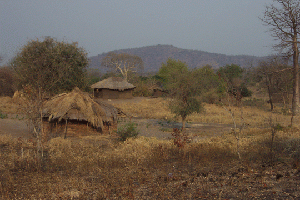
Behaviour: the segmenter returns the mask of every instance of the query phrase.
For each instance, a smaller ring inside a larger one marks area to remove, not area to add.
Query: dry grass
[[[20,106],[19,102],[18,102],[14,99],[10,97],[0,97],[0,111],[4,113],[12,113],[16,114],[16,113],[20,114]]]
[[[168,100],[163,98],[149,98],[136,103],[114,103],[114,106],[121,108],[125,113],[130,113],[134,117],[148,118],[152,118],[166,120],[174,120],[174,115],[168,110]],[[235,119],[237,124],[241,124],[241,115],[247,124],[248,124],[252,127],[261,127],[266,125],[272,115],[274,122],[282,124],[284,126],[288,126],[290,123],[290,116],[279,112],[280,110],[272,113],[268,111],[265,107],[269,105],[265,105],[264,109],[258,108],[254,106],[246,106],[241,109],[241,108],[233,106],[231,107],[225,107],[231,110],[235,115]],[[198,114],[193,114],[187,118],[187,121],[193,122],[208,123],[213,123],[232,124],[233,122],[231,118],[230,113],[220,105],[212,104],[204,104],[205,112]]]
[[[250,193],[255,196],[262,191],[263,185],[260,179],[271,182],[268,186],[274,188],[270,191],[266,190],[262,195],[282,195],[286,187],[276,181],[273,177],[277,174],[289,173],[297,178],[297,172],[292,170],[293,164],[300,160],[300,143],[297,130],[288,129],[278,133],[276,137],[274,150],[275,156],[275,165],[268,170],[262,172],[261,164],[267,165],[269,163],[270,131],[266,129],[262,130],[253,129],[247,133],[241,136],[241,145],[242,163],[239,162],[236,152],[236,142],[234,136],[230,134],[222,137],[215,137],[188,144],[182,149],[174,145],[172,141],[160,140],[153,138],[140,137],[122,142],[108,136],[90,136],[74,139],[55,138],[44,144],[44,159],[42,163],[38,163],[36,157],[35,142],[12,138],[8,136],[0,136],[0,169],[1,173],[0,198],[7,199],[16,199],[16,197],[23,199],[116,199],[162,199],[171,198],[175,199],[200,198],[216,199],[220,197],[225,198],[246,198]],[[286,179],[287,184],[294,184],[294,178]],[[239,193],[240,189],[249,188],[243,193]],[[296,195],[300,192],[296,190],[289,193]],[[279,186],[283,189],[277,192]],[[281,166],[284,161],[285,169]],[[272,192],[276,189],[276,193]]]
[[[159,140],[155,138],[140,137],[120,142],[113,136],[89,136],[65,139],[59,138],[54,138],[44,144],[44,158],[42,162],[38,162],[35,141],[14,138],[4,135],[0,135],[0,199],[169,199],[249,199],[253,198],[266,199],[296,199],[300,197],[300,190],[298,186],[300,177],[300,150],[299,129],[287,127],[276,133],[272,154],[270,150],[271,144],[271,131],[268,127],[270,113],[254,107],[244,107],[243,112],[243,117],[250,127],[240,134],[240,151],[242,160],[238,160],[236,137],[231,133],[216,137],[206,138],[189,143],[183,148],[176,147],[172,140]],[[125,112],[144,118],[173,119],[173,115],[168,111],[166,100],[158,98],[156,99],[146,99],[138,103],[121,103],[117,105]],[[229,112],[217,105],[205,104],[206,113],[189,116],[189,121],[215,123],[232,123]],[[272,113],[274,121],[284,125],[288,124],[290,117],[279,113]],[[238,123],[240,110],[234,106],[232,110],[235,114]],[[274,158],[271,164],[270,154]]]
[[[111,103],[115,106],[122,109],[122,111],[128,114],[133,117],[149,118],[167,120],[176,120],[180,121],[180,119],[175,119],[173,114],[169,111],[168,106],[168,100],[163,98],[148,98],[141,101],[133,103],[131,102],[121,103],[123,102],[115,103]],[[281,108],[279,107],[276,108],[275,112],[271,113],[268,109],[268,105],[264,105],[259,107],[253,106],[245,106],[241,109],[235,106],[229,107],[235,115],[236,123],[241,124],[241,116],[243,116],[245,123],[250,125],[252,127],[259,127],[266,126],[271,116],[272,116],[274,122],[282,124],[284,126],[288,126],[290,123],[290,118],[292,117],[281,112]],[[205,112],[198,114],[193,114],[187,118],[187,121],[193,122],[208,123],[213,123],[232,124],[233,122],[229,113],[226,109],[219,105],[213,104],[204,104]],[[9,97],[0,97],[0,110],[4,113],[18,113],[19,109],[19,102],[14,100]],[[295,119],[296,122],[299,119]],[[296,123],[295,126],[299,126]]]

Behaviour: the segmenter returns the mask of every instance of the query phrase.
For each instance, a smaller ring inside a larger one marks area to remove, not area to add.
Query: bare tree
[[[280,58],[275,56],[267,60],[261,61],[255,71],[255,75],[260,81],[264,82],[268,92],[269,98],[268,104],[269,102],[271,106],[271,112],[273,109],[273,98],[275,93],[280,94],[285,107],[289,99],[288,100],[289,96],[288,94],[292,91],[293,86],[291,80],[293,77],[292,70],[293,68],[286,63],[286,61]]]
[[[121,73],[124,78],[124,79],[128,80],[128,73],[131,72],[138,72],[138,70],[143,70],[144,68],[144,64],[142,59],[138,56],[125,53],[123,53],[117,54],[113,52],[109,52],[102,60],[101,64],[102,66],[107,67],[113,70],[118,71]]]
[[[267,6],[265,11],[264,16],[261,20],[269,27],[273,37],[280,42],[273,47],[284,55],[289,58],[289,57],[293,57],[293,91],[292,112],[293,116],[299,114],[299,67],[298,63],[299,57],[298,41],[298,37],[300,29],[300,0],[274,0],[274,4]]]

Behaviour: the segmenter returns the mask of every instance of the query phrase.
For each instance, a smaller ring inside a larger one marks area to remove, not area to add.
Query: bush
[[[203,94],[201,98],[203,102],[210,104],[214,104],[219,102],[219,101],[222,97],[221,93],[220,95],[216,90],[210,90],[210,91],[204,94]]]
[[[7,114],[3,114],[0,109],[0,119],[4,119],[7,118]]]
[[[153,91],[152,93],[151,89],[150,91],[147,85],[142,82],[139,82],[135,84],[136,86],[135,90],[133,92],[133,96],[140,97],[147,97],[152,96]]]
[[[251,97],[252,95],[252,91],[249,90],[245,85],[246,84],[242,84],[240,87],[240,89],[242,97]]]
[[[0,69],[0,96],[8,96],[12,97],[14,93],[14,84],[15,80],[13,75],[13,71],[8,67],[3,67],[1,68]]]
[[[132,137],[136,137],[139,133],[137,129],[137,125],[134,123],[131,122],[126,124],[125,125],[118,128],[117,133],[120,137],[121,142],[122,141],[126,141],[126,139]]]

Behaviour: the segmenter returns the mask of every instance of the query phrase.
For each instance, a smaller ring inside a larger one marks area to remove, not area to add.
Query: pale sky
[[[61,41],[76,42],[88,52],[88,57],[93,56],[114,50],[164,44],[172,45],[179,48],[199,50],[214,53],[220,53],[230,55],[243,55],[266,56],[273,53],[272,48],[274,41],[270,34],[258,17],[262,17],[265,6],[273,2],[272,0],[0,0],[0,54],[6,62],[17,54],[20,48],[30,40],[47,36],[53,37]]]

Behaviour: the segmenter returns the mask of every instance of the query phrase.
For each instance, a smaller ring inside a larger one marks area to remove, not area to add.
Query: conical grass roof
[[[122,91],[126,89],[131,89],[135,88],[135,86],[129,83],[124,79],[120,77],[110,77],[108,78],[103,80],[96,83],[92,85],[91,84],[91,88],[102,88],[109,89],[118,90]]]
[[[110,105],[100,101],[96,102],[91,98],[89,94],[82,92],[79,88],[75,87],[72,92],[68,93],[63,93],[53,97],[44,104],[43,116],[49,119],[49,121],[56,120],[61,121],[62,119],[73,120],[87,121],[95,127],[99,127],[103,128],[103,122],[112,122],[116,121],[117,117],[117,109]]]

